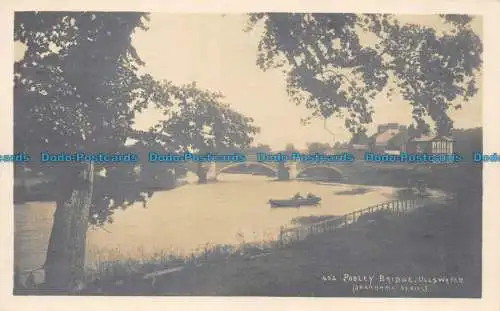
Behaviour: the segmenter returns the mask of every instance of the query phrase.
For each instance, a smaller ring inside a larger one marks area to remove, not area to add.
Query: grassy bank
[[[172,295],[193,295],[312,296],[353,296],[353,284],[342,280],[344,274],[361,275],[383,274],[397,276],[463,276],[464,284],[460,286],[430,285],[428,293],[409,292],[411,293],[362,291],[354,294],[360,296],[459,297],[479,297],[481,290],[481,259],[477,228],[473,226],[458,227],[463,221],[454,204],[443,206],[431,206],[423,208],[404,218],[382,218],[378,222],[367,225],[358,225],[346,230],[312,237],[289,248],[274,250],[270,255],[252,259],[234,260],[187,270],[161,278],[143,294]],[[321,278],[327,276],[336,276],[337,281],[326,281]]]
[[[124,258],[117,260],[98,260],[85,269],[84,288],[80,294],[128,294],[132,295],[143,289],[150,290],[152,278],[144,279],[145,275],[159,271],[182,268],[188,270],[202,266],[211,265],[228,261],[237,261],[243,258],[249,258],[253,256],[269,252],[278,247],[278,242],[273,241],[258,243],[250,243],[242,242],[239,246],[229,245],[215,245],[207,244],[197,249],[191,255],[176,254],[172,252],[160,251],[150,256],[145,256],[142,248],[137,250],[137,254],[142,254],[140,260],[128,259],[128,255],[120,254],[119,249],[112,253],[113,257]],[[14,294],[19,295],[49,295],[68,294],[49,291],[44,288],[44,284],[37,283],[36,279],[44,279],[37,273],[31,276],[16,271],[14,277]],[[101,253],[97,254],[105,257],[110,254]]]

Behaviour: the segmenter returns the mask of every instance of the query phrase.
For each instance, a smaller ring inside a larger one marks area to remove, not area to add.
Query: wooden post
[[[281,226],[280,229],[279,239],[279,243],[280,247],[283,247],[283,226]]]

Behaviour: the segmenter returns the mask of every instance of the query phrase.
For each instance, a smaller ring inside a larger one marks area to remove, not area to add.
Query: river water
[[[229,244],[236,245],[242,242],[260,241],[276,237],[281,226],[292,226],[292,220],[298,217],[340,215],[385,201],[393,199],[393,188],[319,183],[299,181],[277,182],[262,176],[223,174],[218,177],[219,182],[205,185],[190,184],[168,191],[158,192],[150,199],[146,209],[140,204],[116,212],[113,218],[113,223],[100,228],[91,228],[87,240],[88,248],[86,261],[90,264],[98,260],[110,260],[130,258],[139,259],[150,256],[159,251],[180,254],[187,254],[206,244]],[[55,204],[33,202],[15,206],[15,261],[23,271],[37,268],[43,264],[47,247]],[[271,209],[267,203],[268,199],[284,199],[289,198],[298,192],[305,196],[309,192],[322,197],[322,205],[317,207]],[[364,188],[364,193],[348,194],[349,190]],[[196,179],[190,176],[191,181]]]

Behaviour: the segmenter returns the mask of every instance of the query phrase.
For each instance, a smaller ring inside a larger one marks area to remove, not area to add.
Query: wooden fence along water
[[[289,244],[303,240],[309,236],[328,232],[332,232],[338,229],[347,227],[363,218],[368,221],[370,220],[370,216],[383,212],[391,215],[400,216],[405,215],[415,209],[424,205],[424,198],[419,198],[415,199],[397,200],[382,203],[355,211],[341,216],[334,217],[311,224],[305,225],[300,225],[296,227],[290,228],[281,227],[279,235],[277,239],[281,248]]]

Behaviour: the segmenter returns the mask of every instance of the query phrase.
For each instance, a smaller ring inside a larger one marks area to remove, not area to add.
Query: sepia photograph
[[[317,13],[309,12],[181,13],[154,11],[32,11],[13,13],[13,155],[2,155],[2,162],[13,163],[14,255],[12,294],[16,296],[140,296],[474,298],[483,298],[483,164],[500,161],[496,153],[483,151],[483,16],[471,14]]]

